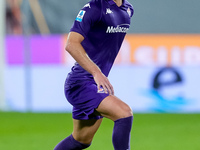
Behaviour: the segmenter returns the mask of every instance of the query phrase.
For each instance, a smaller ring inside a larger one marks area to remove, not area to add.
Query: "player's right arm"
[[[100,89],[100,87],[103,87],[104,90],[107,94],[107,91],[110,95],[114,95],[114,91],[112,86],[107,77],[103,74],[98,66],[91,60],[82,46],[81,43],[84,39],[84,37],[80,34],[76,32],[70,32],[68,36],[68,37],[65,49],[79,64],[80,65],[87,71],[92,74],[95,81],[97,85],[98,89]]]

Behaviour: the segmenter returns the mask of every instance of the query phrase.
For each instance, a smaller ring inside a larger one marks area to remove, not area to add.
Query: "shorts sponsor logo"
[[[123,24],[119,25],[115,26],[117,27],[112,26],[108,26],[106,32],[107,33],[125,33],[129,30],[129,26],[131,25],[128,24]]]
[[[82,10],[80,10],[80,11],[76,18],[76,21],[82,22],[82,20],[86,11]]]
[[[103,88],[101,86],[100,89],[97,89],[97,93],[105,93]]]

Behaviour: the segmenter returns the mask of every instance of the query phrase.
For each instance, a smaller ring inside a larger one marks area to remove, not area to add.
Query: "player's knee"
[[[134,115],[133,114],[133,113],[131,108],[126,104],[122,104],[120,107],[120,109],[113,120],[121,119],[122,118],[126,118]]]
[[[133,113],[131,108],[127,105],[126,104],[123,108],[123,117],[121,118],[125,118],[128,117],[133,116]]]

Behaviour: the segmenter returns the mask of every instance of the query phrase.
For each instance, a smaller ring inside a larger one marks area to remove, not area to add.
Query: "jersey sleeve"
[[[94,24],[100,20],[101,16],[101,6],[99,1],[95,0],[93,0],[86,4],[79,12],[74,22],[70,31],[71,32],[76,32],[80,34],[84,37],[86,37],[88,33]]]

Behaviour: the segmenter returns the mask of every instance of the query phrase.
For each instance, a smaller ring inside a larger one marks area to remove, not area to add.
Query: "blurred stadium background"
[[[133,5],[135,13],[132,19],[132,25],[127,35],[111,72],[109,78],[115,89],[115,94],[131,106],[135,114],[135,119],[132,135],[131,148],[137,150],[199,150],[200,128],[200,78],[200,21],[199,17],[200,13],[200,0],[182,0],[178,1],[170,0],[129,0]],[[63,89],[65,78],[74,62],[74,60],[64,51],[64,47],[69,30],[78,12],[88,0],[12,0],[0,0],[0,118],[1,122],[0,127],[0,149],[8,150],[13,149],[20,150],[27,149],[32,150],[45,149],[53,149],[56,143],[72,132],[71,113],[71,107],[65,99]],[[97,134],[93,145],[89,149],[99,150],[102,149],[112,149],[111,143],[112,123],[105,119],[105,121]]]

